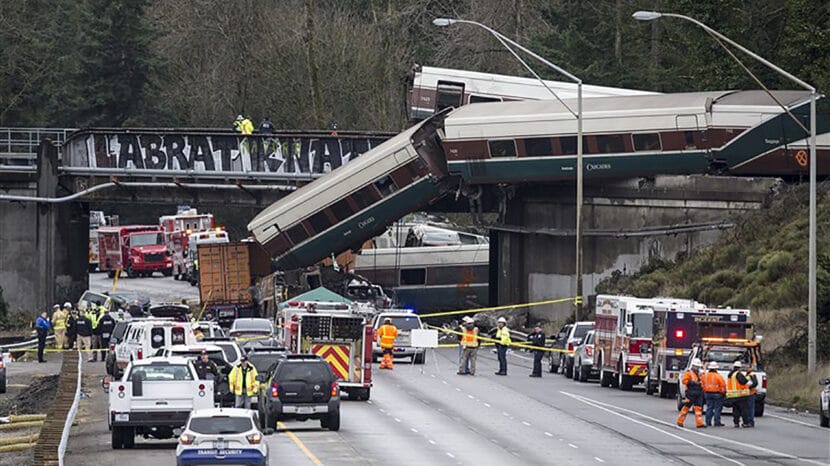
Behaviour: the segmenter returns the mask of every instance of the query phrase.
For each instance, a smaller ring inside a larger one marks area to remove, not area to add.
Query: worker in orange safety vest
[[[691,368],[684,373],[681,382],[685,387],[685,396],[680,414],[677,419],[677,426],[683,427],[687,415],[692,407],[694,408],[695,419],[697,428],[706,428],[702,412],[704,400],[704,395],[699,373],[703,365],[700,359],[695,358],[692,362]]]
[[[384,319],[384,324],[377,330],[377,338],[383,353],[382,360],[380,364],[380,369],[393,369],[393,350],[395,340],[398,334],[398,330],[392,323],[392,319],[388,317]]]

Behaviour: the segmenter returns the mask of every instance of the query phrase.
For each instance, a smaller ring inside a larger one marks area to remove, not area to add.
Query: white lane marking
[[[659,432],[676,439],[691,445],[704,451],[712,455],[733,463],[743,466],[745,464],[727,457],[685,438],[646,423],[626,416],[615,411],[601,406],[592,400],[583,397],[579,395],[575,395],[564,391],[559,392],[563,394],[583,403],[602,410],[614,415]]]
[[[385,413],[387,411],[383,408],[378,408],[381,413]]]
[[[483,403],[485,407],[490,408],[491,406],[490,404],[485,402],[486,403]]]
[[[727,442],[736,445],[761,451],[782,457],[819,465],[826,466],[826,464],[813,460],[759,446],[738,441],[719,436],[704,433],[697,430],[684,430],[688,433],[712,439],[718,441]],[[606,406],[618,411],[623,411],[666,426],[674,427],[674,425],[659,419],[628,409],[595,400],[579,395],[572,394],[562,391],[559,392],[588,404],[593,403]],[[614,415],[622,416],[615,411]]]
[[[434,374],[429,375],[433,378],[436,378],[436,375]]]
[[[374,404],[372,400],[367,400],[367,403],[370,404]]]
[[[510,416],[509,413],[505,412],[502,412],[503,416],[508,417]]]
[[[459,392],[461,391],[461,389],[457,387],[454,389]]]
[[[395,421],[400,423],[402,421],[398,418],[394,418]]]
[[[442,380],[443,385],[444,384],[448,384],[449,383],[445,380]]]
[[[819,426],[818,426],[801,421],[782,416],[777,415],[769,413],[765,413],[765,416],[771,417],[794,423],[799,424],[813,428],[819,428]]]
[[[544,435],[548,436],[549,437],[553,437],[553,433],[552,435],[551,433],[546,431],[545,433],[544,431]]]
[[[530,423],[526,421],[522,421],[522,424],[526,426],[531,426],[531,423]]]
[[[432,445],[436,445],[436,442],[433,440],[429,439],[428,442]]]
[[[448,452],[446,452],[446,455],[449,456],[449,457],[454,459],[455,457],[452,453]]]
[[[467,395],[469,399],[474,399],[476,398],[472,395],[468,395],[470,394]]]
[[[602,458],[596,457],[593,458],[598,462],[603,463],[605,462]]]
[[[413,428],[409,429],[414,433],[418,433],[419,431],[417,429]]]
[[[578,449],[578,446],[575,445],[571,443],[568,444],[571,448]]]

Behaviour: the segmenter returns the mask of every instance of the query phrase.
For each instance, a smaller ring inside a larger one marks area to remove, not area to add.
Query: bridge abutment
[[[696,176],[659,176],[652,179],[633,179],[586,184],[583,232],[583,296],[592,296],[599,281],[617,271],[633,274],[652,258],[674,260],[679,253],[688,253],[715,242],[722,230],[730,228],[737,215],[745,211],[762,207],[779,181],[775,179]],[[573,186],[553,185],[524,185],[503,200],[502,223],[491,230],[491,304],[522,303],[575,296],[575,190]],[[533,307],[528,318],[562,322],[573,314],[575,308],[569,303]]]

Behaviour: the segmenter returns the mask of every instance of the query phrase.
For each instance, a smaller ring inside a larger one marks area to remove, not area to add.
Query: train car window
[[[558,139],[560,143],[563,156],[564,155],[573,155],[577,154],[577,136],[565,136]],[[587,136],[583,136],[583,153],[588,153]]]
[[[661,141],[659,133],[645,133],[641,134],[633,134],[632,137],[633,146],[635,151],[642,151],[661,150],[662,148]]]
[[[365,187],[351,195],[352,199],[358,207],[358,210],[362,210],[368,207],[378,199],[375,199],[379,196],[372,192],[373,186],[370,185]]]
[[[455,82],[445,81],[438,81],[436,103],[436,113],[441,110],[448,107],[459,107],[463,104],[464,88],[464,84]]]
[[[488,144],[491,157],[516,157],[516,148],[514,140],[510,139],[511,140],[492,140],[488,141]]]
[[[331,210],[337,220],[341,221],[346,219],[353,214],[353,212],[347,201],[344,199],[336,203],[331,206]]]
[[[296,245],[304,241],[308,237],[307,233],[301,224],[299,224],[285,232],[293,244]]]
[[[620,153],[625,152],[625,147],[624,140],[622,135],[598,135],[596,138],[598,153]]]
[[[382,197],[385,197],[392,194],[397,190],[397,186],[393,180],[389,175],[385,175],[374,183],[375,186],[380,193]]]
[[[426,282],[426,269],[422,268],[417,268],[413,269],[400,269],[400,285],[424,285]]]
[[[324,231],[330,227],[331,223],[325,214],[325,211],[321,211],[310,217],[309,221],[312,227],[316,233],[320,233]]]
[[[530,138],[524,140],[526,155],[530,157],[533,156],[549,156],[553,154],[551,140],[550,138]]]
[[[684,131],[685,144],[685,148],[688,149],[693,149],[697,147],[695,141],[694,135],[694,131]]]
[[[502,100],[501,98],[493,97],[489,97],[471,94],[469,97],[469,103],[476,103],[497,102],[501,102]]]

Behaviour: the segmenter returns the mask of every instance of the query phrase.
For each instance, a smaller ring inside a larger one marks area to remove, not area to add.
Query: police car
[[[176,455],[178,466],[202,464],[226,464],[269,465],[269,451],[263,436],[273,433],[273,429],[266,429],[266,433],[260,432],[258,415],[255,411],[231,408],[213,408],[193,411],[188,419],[185,429],[179,437]]]

